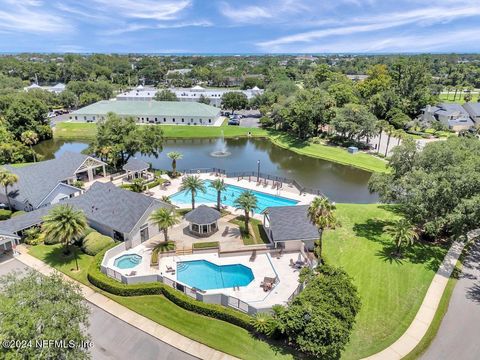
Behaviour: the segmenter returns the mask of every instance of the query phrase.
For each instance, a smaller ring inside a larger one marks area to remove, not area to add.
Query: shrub
[[[10,219],[12,215],[12,211],[5,209],[0,209],[0,220],[5,220]]]
[[[219,247],[219,243],[218,241],[214,241],[212,242],[206,242],[194,243],[193,246],[194,249],[204,249],[213,248],[217,248]]]
[[[157,266],[158,264],[158,259],[159,253],[161,253],[175,249],[175,244],[172,240],[167,242],[163,242],[156,245],[152,251],[151,258],[151,266]]]
[[[110,245],[101,251],[96,255],[94,260],[90,265],[87,276],[89,281],[95,286],[114,295],[125,296],[158,295],[162,295],[177,305],[187,310],[192,311],[210,317],[229,322],[236,325],[249,330],[253,329],[250,316],[233,309],[227,308],[221,305],[203,303],[192,298],[160,282],[148,283],[142,283],[129,285],[121,283],[109,277],[101,272],[100,267],[103,257],[106,251],[114,245]]]
[[[253,328],[257,333],[265,335],[270,337],[275,331],[277,327],[277,325],[275,320],[270,314],[266,313],[257,313],[251,320],[251,324]]]
[[[146,188],[149,189],[151,189],[156,186],[160,185],[165,182],[165,179],[161,178],[158,178],[153,181],[146,184]]]
[[[101,234],[95,231],[93,231],[84,237],[82,245],[82,249],[86,254],[94,256],[113,242],[112,238]]]
[[[24,242],[29,245],[36,245],[40,243],[41,228],[37,227],[32,227],[24,231]]]

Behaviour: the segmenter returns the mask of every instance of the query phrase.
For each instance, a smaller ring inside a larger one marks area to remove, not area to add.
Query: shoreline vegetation
[[[366,153],[360,152],[356,154],[349,154],[346,148],[337,146],[333,146],[322,144],[315,144],[296,140],[285,134],[260,128],[249,128],[234,126],[209,127],[173,125],[161,125],[166,139],[188,138],[214,138],[223,136],[227,138],[244,137],[267,138],[275,145],[299,154],[358,168],[370,172],[387,172],[387,162],[383,159]],[[54,130],[54,138],[67,141],[84,140],[94,140],[96,133],[96,124],[92,123],[84,123],[63,122],[56,124]]]

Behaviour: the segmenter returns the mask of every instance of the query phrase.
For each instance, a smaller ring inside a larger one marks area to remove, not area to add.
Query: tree
[[[384,156],[387,157],[389,148],[389,144],[390,144],[391,137],[394,133],[395,132],[395,128],[391,125],[387,125],[384,130],[387,134],[387,142]]]
[[[203,104],[210,105],[210,101],[207,97],[202,94],[203,95],[200,95],[198,102]]]
[[[237,210],[244,210],[244,222],[245,230],[248,234],[249,230],[249,226],[250,212],[252,212],[256,209],[257,205],[257,198],[252,191],[248,190],[243,192],[235,199],[234,204]]]
[[[233,114],[236,110],[240,110],[246,108],[248,104],[248,100],[245,94],[244,94],[240,92],[228,92],[222,95],[222,108],[225,109],[231,109]]]
[[[157,92],[154,97],[154,100],[159,101],[178,101],[176,94],[171,91],[167,89],[163,89],[165,90],[157,91]]]
[[[17,183],[19,179],[17,175],[12,173],[6,169],[4,168],[0,168],[0,183],[4,188],[4,189],[8,204],[10,210],[12,210],[12,207],[9,193],[8,192],[8,187],[10,187]]]
[[[205,182],[197,176],[186,176],[186,177],[182,179],[181,185],[180,187],[180,191],[185,191],[186,194],[191,193],[192,210],[195,209],[195,198],[196,194],[200,191],[202,192],[206,192],[206,189]]]
[[[389,162],[390,170],[389,174],[374,174],[369,181],[369,189],[378,193],[382,202],[393,203],[397,204],[408,221],[418,229],[418,233],[427,240],[449,236],[459,236],[480,226],[480,170],[480,158],[476,155],[480,153],[480,144],[477,139],[472,139],[464,137],[450,137],[445,141],[434,142],[427,144],[421,152],[413,140],[407,139],[400,145],[394,148]]]
[[[94,103],[102,100],[102,99],[98,94],[89,92],[85,92],[80,95],[79,98],[78,102],[80,107],[83,107]]]
[[[29,146],[31,150],[34,155],[34,162],[36,162],[36,158],[35,153],[33,149],[33,145],[35,145],[39,140],[38,134],[31,130],[27,130],[21,134],[21,141],[25,144]]]
[[[139,193],[143,192],[145,189],[146,183],[144,179],[142,178],[137,178],[132,180],[130,186],[130,190],[134,192]]]
[[[227,189],[227,187],[222,179],[214,179],[216,180],[212,181],[211,186],[213,188],[217,191],[217,208],[219,212],[221,209],[221,193]]]
[[[149,126],[137,126],[134,117],[121,117],[113,113],[108,113],[106,119],[98,122],[96,138],[93,145],[93,149],[97,155],[101,156],[105,149],[108,149],[108,158],[114,167],[120,167],[126,163],[131,157],[138,153],[145,155],[157,157],[163,148],[163,132],[160,126],[153,125]]]
[[[378,132],[379,138],[378,144],[377,153],[378,154],[380,150],[380,146],[383,132],[388,125],[388,124],[389,123],[384,120],[379,120],[376,124],[376,128]]]
[[[59,243],[64,245],[64,254],[69,254],[70,252],[69,246],[83,235],[87,227],[87,220],[82,210],[77,210],[72,205],[62,204],[52,208],[47,215],[43,218],[42,231],[46,240],[51,243]],[[78,261],[77,263],[77,271],[78,269]]]
[[[179,160],[183,158],[183,154],[180,154],[182,153],[176,151],[172,151],[172,152],[167,153],[167,155],[172,161],[172,172],[173,176],[176,176],[177,172],[176,173],[177,160]]]
[[[48,108],[47,108],[46,104],[36,98],[32,97],[30,93],[16,96],[4,112],[5,121],[9,131],[18,139],[20,139],[22,133],[28,130],[34,131],[38,134],[43,134],[39,127],[42,125],[48,124],[47,117]]]
[[[320,262],[322,261],[322,256],[323,240],[322,240],[324,229],[334,229],[338,222],[335,215],[335,210],[336,208],[335,203],[330,202],[326,197],[320,196],[322,197],[316,197],[311,203],[308,209],[308,216],[310,221],[313,225],[317,227],[319,234],[319,238],[316,245],[316,255]]]
[[[179,217],[177,213],[174,209],[163,208],[159,208],[151,214],[150,218],[159,228],[163,233],[165,242],[169,241],[168,240],[168,229],[179,223],[180,221]]]
[[[342,352],[349,340],[351,331],[355,323],[355,318],[361,306],[357,290],[351,279],[345,271],[339,268],[335,268],[324,264],[316,268],[316,273],[311,273],[304,289],[299,295],[294,298],[288,306],[274,306],[274,319],[276,323],[278,332],[283,335],[290,344],[302,352],[316,359],[339,359]]]
[[[347,104],[342,108],[338,109],[336,116],[332,121],[331,124],[340,135],[348,140],[360,139],[366,137],[370,137],[376,134],[377,117],[368,111],[368,110],[365,106],[354,104]]]
[[[6,359],[90,359],[89,347],[79,345],[90,343],[90,337],[87,333],[89,309],[84,300],[79,286],[69,281],[65,281],[58,272],[45,276],[34,270],[30,270],[25,274],[13,272],[0,278],[0,286],[2,290],[0,294],[0,338],[5,341],[16,341],[27,344],[32,343],[32,346],[7,347],[0,347],[0,357]],[[46,340],[65,341],[69,344],[78,346],[47,346],[40,349],[34,344]]]
[[[401,255],[401,247],[403,243],[410,245],[414,243],[414,241],[418,239],[418,235],[413,226],[405,219],[401,219],[397,221],[392,225],[387,225],[384,229],[393,239],[395,243],[396,249],[396,255],[399,256]]]

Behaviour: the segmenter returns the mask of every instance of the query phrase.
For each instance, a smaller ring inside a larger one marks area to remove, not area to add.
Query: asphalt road
[[[161,359],[170,360],[190,360],[196,358],[185,353],[161,341],[134,327],[92,304],[88,303],[91,310],[89,332],[94,345],[91,351],[93,359],[98,360],[108,359],[123,360],[134,360],[132,359],[153,360]],[[0,261],[0,276],[13,271],[25,272],[26,266],[18,260],[13,260],[9,261]]]
[[[475,245],[470,248],[469,254],[466,258],[463,264],[463,270],[452,294],[448,310],[444,317],[436,337],[433,341],[426,353],[422,356],[421,360],[441,360],[445,359],[466,360],[473,360],[480,359],[480,343],[479,339],[480,331],[480,241],[477,241]]]

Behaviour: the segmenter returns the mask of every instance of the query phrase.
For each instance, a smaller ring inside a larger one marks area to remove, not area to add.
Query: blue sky
[[[0,52],[40,51],[45,52],[140,52],[163,53],[279,53],[287,52],[306,53],[368,52],[372,53],[405,52],[480,52],[480,0],[273,0],[221,0],[80,0],[76,1],[36,0],[0,0]]]

